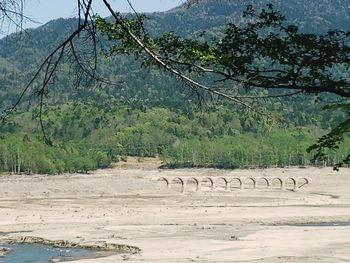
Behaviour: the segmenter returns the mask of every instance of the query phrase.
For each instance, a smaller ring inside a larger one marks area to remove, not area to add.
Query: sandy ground
[[[232,262],[267,263],[282,262],[290,263],[312,262],[329,263],[350,262],[350,169],[342,169],[338,172],[333,172],[331,168],[244,170],[225,171],[210,169],[161,170],[153,169],[126,169],[120,167],[115,169],[101,171],[87,175],[33,176],[0,176],[0,239],[10,238],[14,239],[29,236],[40,237],[51,240],[65,240],[82,244],[98,244],[103,242],[135,246],[141,249],[140,253],[131,255],[127,254],[77,261],[81,263],[104,262]],[[308,176],[312,182],[296,192],[276,189],[251,189],[226,191],[222,188],[197,192],[192,188],[184,193],[179,192],[179,187],[167,189],[165,183],[155,180],[161,176],[169,177],[178,176],[186,177],[225,176],[257,177],[264,174],[269,177]],[[318,224],[333,222],[341,225]],[[314,223],[314,225],[302,225],[306,223]]]

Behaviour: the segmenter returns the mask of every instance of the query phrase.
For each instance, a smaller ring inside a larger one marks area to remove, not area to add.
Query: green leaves
[[[314,156],[312,161],[321,160],[327,160],[329,153],[339,150],[340,146],[345,140],[349,140],[350,136],[350,119],[347,119],[338,125],[325,135],[318,139],[316,143],[310,146],[307,150],[309,152],[314,152]],[[345,103],[343,104],[339,104],[329,105],[324,108],[330,110],[341,110],[347,113],[348,116],[350,116],[350,103]],[[335,169],[338,169],[339,166],[343,166],[345,164],[350,164],[350,147],[348,150],[343,160],[335,165]]]
[[[229,23],[222,38],[218,40],[208,41],[190,38],[181,38],[173,32],[166,33],[162,36],[150,39],[145,32],[142,19],[127,19],[120,17],[119,24],[123,24],[149,48],[153,51],[153,55],[145,51],[143,46],[130,39],[130,35],[124,35],[125,28],[116,27],[104,21],[97,23],[97,27],[112,40],[116,40],[116,44],[111,49],[112,53],[121,50],[129,54],[134,54],[137,58],[142,60],[145,67],[157,66],[168,70],[171,66],[176,72],[189,73],[205,81],[209,78],[215,81],[230,82],[234,90],[241,85],[248,90],[261,89],[289,89],[301,91],[305,94],[331,93],[344,98],[350,98],[350,76],[347,65],[350,61],[350,32],[335,30],[322,34],[304,33],[299,31],[298,26],[287,23],[285,18],[280,12],[275,10],[272,4],[268,4],[257,14],[252,5],[248,5],[242,16],[247,20],[241,25]],[[321,160],[327,157],[324,149],[337,150],[339,144],[343,142],[348,133],[350,119],[347,119],[337,126],[328,134],[320,138],[318,142],[309,148],[309,152],[316,152],[315,159]],[[226,89],[224,94],[231,94],[238,91]],[[160,64],[159,60],[165,62]],[[143,37],[147,35],[147,40]]]

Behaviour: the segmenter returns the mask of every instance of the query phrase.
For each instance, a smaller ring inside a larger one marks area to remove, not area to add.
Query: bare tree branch
[[[112,8],[108,1],[102,0],[115,20],[137,45],[142,49],[155,61],[166,70],[173,74],[186,83],[194,90],[199,89],[210,93],[210,94],[225,98],[244,106],[254,112],[259,114],[263,114],[246,103],[234,97],[224,93],[214,90],[211,88],[196,81],[170,66],[170,65],[162,60],[160,55],[159,55],[149,48],[123,23],[120,17]]]
[[[80,0],[78,1],[84,3],[84,22],[80,24],[78,28],[58,46],[50,53],[42,63],[30,81],[21,93],[19,97],[12,107],[7,110],[3,118],[3,121],[15,110],[22,101],[28,90],[32,87],[34,83],[39,77],[41,73],[44,73],[43,81],[37,92],[40,98],[40,108],[42,108],[43,98],[45,91],[57,68],[63,57],[64,51],[67,46],[71,45],[72,41],[87,27],[90,22],[89,20],[91,8],[92,0]]]

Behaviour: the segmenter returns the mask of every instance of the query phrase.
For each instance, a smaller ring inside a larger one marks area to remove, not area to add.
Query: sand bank
[[[85,259],[76,262],[119,262],[127,260],[133,262],[288,262],[310,262],[333,263],[350,261],[350,169],[342,169],[338,172],[333,172],[331,168],[244,170],[227,171],[210,169],[157,170],[156,169],[120,169],[103,170],[90,175],[31,176],[0,176],[0,242],[6,239],[21,240],[26,236],[42,238],[46,240],[59,241],[86,246],[128,247],[137,249],[101,258]],[[269,177],[307,177],[311,179],[311,183],[296,191],[273,189],[232,189],[227,192],[224,188],[206,189],[198,192],[191,188],[180,194],[178,186],[168,190],[165,183],[156,181],[160,177],[222,177],[259,177],[263,175]]]

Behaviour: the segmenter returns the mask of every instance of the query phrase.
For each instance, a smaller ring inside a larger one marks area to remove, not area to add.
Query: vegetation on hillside
[[[251,96],[263,98],[258,100],[251,100],[250,105],[263,114],[257,115],[241,106],[220,99],[205,92],[193,92],[177,80],[155,68],[143,69],[149,64],[136,61],[128,54],[120,54],[116,57],[98,56],[96,75],[100,78],[98,84],[82,78],[82,72],[71,67],[72,61],[68,54],[63,57],[55,76],[48,82],[49,88],[41,90],[42,82],[35,82],[28,91],[28,95],[17,108],[17,112],[0,127],[0,171],[19,173],[44,173],[83,172],[108,167],[111,163],[125,159],[129,156],[158,156],[164,160],[168,167],[207,167],[236,168],[305,165],[311,164],[313,156],[305,150],[317,141],[323,151],[316,152],[324,161],[313,163],[317,165],[335,165],[348,156],[350,147],[349,140],[344,131],[344,121],[348,116],[348,107],[339,105],[337,96],[328,94],[305,96],[301,93],[291,99],[283,96],[272,99],[275,95],[286,94],[283,90],[253,90],[241,85],[235,85],[234,97]],[[151,33],[159,37],[152,44],[154,49],[163,46],[173,47],[173,51],[157,50],[166,57],[177,54],[179,59],[188,59],[187,64],[195,64],[200,60],[202,66],[218,63],[210,45],[223,38],[225,25],[229,22],[242,23],[246,20],[240,15],[250,1],[220,1],[216,5],[208,0],[203,1],[187,10],[175,9],[168,12],[150,15],[150,19],[145,22]],[[0,109],[4,110],[15,103],[23,88],[24,83],[28,83],[44,58],[53,49],[76,29],[77,19],[60,19],[49,23],[24,35],[22,40],[15,34],[0,40],[0,73],[3,77],[0,82]],[[325,32],[332,25],[347,31],[349,19],[343,12],[342,0],[329,7],[338,16],[332,17],[320,7],[330,1],[276,1],[276,9],[281,11],[299,25],[301,31]],[[104,52],[112,47],[111,52],[124,53],[125,49],[113,48],[109,41],[101,41]],[[80,39],[71,42],[81,54],[89,54]],[[97,18],[99,28],[108,35],[108,21]],[[190,77],[202,76],[203,72],[190,66],[185,66],[185,70],[191,70]],[[347,78],[343,68],[335,68],[330,75]],[[335,127],[346,136],[341,137],[326,133]],[[126,20],[136,30],[140,30],[138,20]],[[266,6],[267,1],[258,1],[256,9]],[[222,88],[232,88],[232,84],[220,83]],[[47,139],[52,143],[51,147],[43,139],[43,129]],[[36,98],[44,98],[44,103],[38,106]],[[260,66],[270,62],[261,60],[255,63]],[[135,51],[129,42],[129,53]],[[206,82],[212,83],[215,79],[205,78]],[[183,53],[189,46],[192,53]],[[231,23],[231,33],[236,29]],[[163,36],[162,32],[174,31]],[[258,49],[265,54],[268,50]],[[242,67],[248,64],[243,61]]]
[[[148,107],[133,108],[129,105],[109,101],[99,105],[91,101],[83,103],[69,103],[47,108],[42,116],[47,135],[52,139],[52,147],[44,142],[38,125],[36,109],[16,115],[13,121],[2,127],[0,139],[0,167],[3,172],[49,173],[84,172],[107,167],[113,162],[126,160],[127,156],[154,157],[159,156],[170,167],[195,167],[242,168],[300,165],[310,165],[312,156],[305,151],[323,131],[314,124],[310,123],[302,128],[274,126],[263,120],[256,122],[248,111],[232,112],[229,106],[220,106],[199,110],[195,105],[191,108],[174,110],[160,107]],[[320,165],[334,165],[344,157],[350,146],[349,139],[339,150],[329,155],[326,163],[316,163]]]

